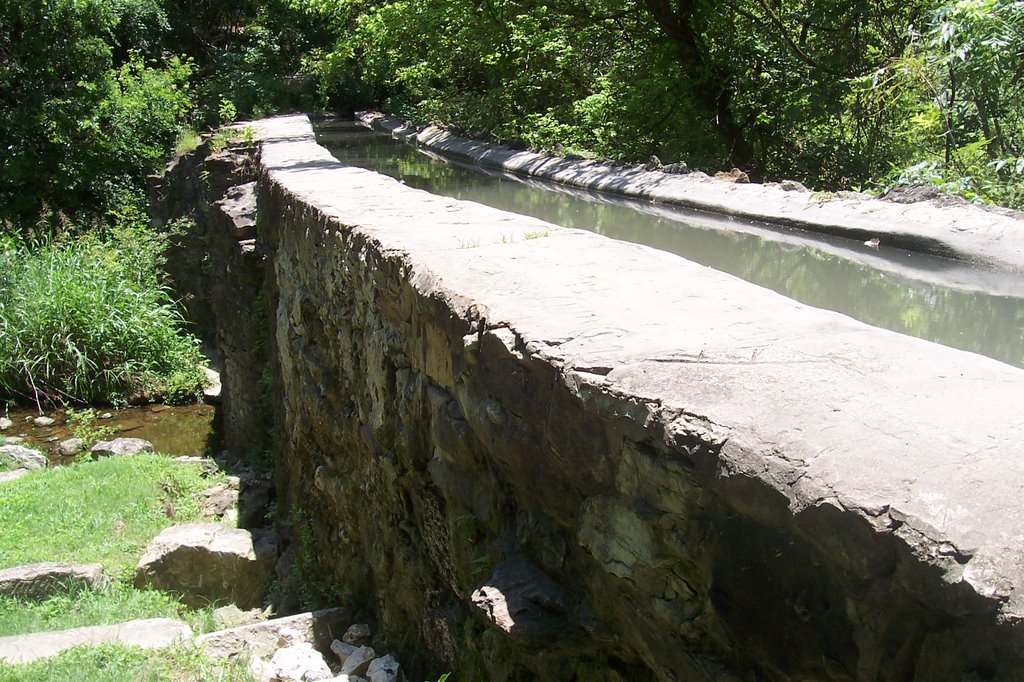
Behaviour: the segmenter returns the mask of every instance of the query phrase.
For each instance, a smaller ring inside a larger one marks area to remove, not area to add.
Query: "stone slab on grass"
[[[83,627],[68,630],[37,633],[0,638],[0,661],[13,665],[26,663],[42,658],[50,657],[77,646],[116,643],[148,649],[165,648],[175,643],[192,637],[192,631],[187,624],[173,619],[158,618],[132,621],[113,625]]]
[[[204,654],[213,659],[236,657],[245,653],[269,659],[279,647],[279,640],[283,630],[290,629],[297,633],[297,641],[309,642],[319,651],[327,651],[332,641],[343,633],[347,623],[351,620],[349,610],[339,607],[301,614],[205,634],[197,637],[196,643],[203,648]]]
[[[0,594],[26,599],[36,600],[43,599],[53,594],[70,591],[77,588],[82,588],[99,591],[106,589],[111,585],[100,564],[77,564],[57,562],[48,562],[18,566],[0,570]]]
[[[28,474],[28,469],[16,469],[11,471],[0,472],[0,483],[3,483],[16,480]]]

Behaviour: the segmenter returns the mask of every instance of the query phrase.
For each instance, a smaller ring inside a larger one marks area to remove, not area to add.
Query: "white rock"
[[[364,645],[350,654],[342,665],[340,673],[346,674],[365,675],[370,664],[375,657],[375,653],[373,649]]]
[[[6,417],[0,417],[0,432],[9,430],[13,425],[13,421]]]
[[[347,609],[335,608],[276,619],[201,635],[195,640],[206,656],[213,659],[221,659],[239,656],[259,656],[268,660],[278,648],[277,644],[282,629],[291,628],[298,631],[303,641],[308,642],[319,648],[328,648],[330,641],[325,633],[341,631],[344,623],[349,621],[350,616]]]
[[[55,424],[55,419],[45,416],[40,416],[33,419],[33,424],[38,427],[49,427]]]
[[[110,585],[109,579],[104,575],[102,564],[79,564],[51,562],[11,567],[0,571],[0,594],[34,600],[43,599],[53,594],[65,593],[74,588],[82,588],[97,591],[106,590]]]
[[[279,649],[272,657],[270,664],[274,671],[275,679],[284,682],[305,682],[317,680],[328,680],[333,677],[333,673],[320,653],[309,643],[303,642]]]
[[[351,654],[358,650],[359,647],[349,644],[340,640],[335,639],[331,644],[331,651],[335,653],[343,664]]]
[[[85,444],[82,438],[71,438],[60,442],[58,449],[58,453],[64,457],[73,457],[78,455],[84,450]]]
[[[287,647],[296,645],[302,643],[303,640],[298,630],[292,627],[285,627],[280,630],[278,634],[278,647]]]
[[[396,659],[390,655],[374,659],[370,664],[367,671],[369,682],[398,682],[400,678],[400,666]]]
[[[16,480],[28,474],[30,470],[24,469],[17,469],[10,471],[0,472],[0,483],[3,483]]]

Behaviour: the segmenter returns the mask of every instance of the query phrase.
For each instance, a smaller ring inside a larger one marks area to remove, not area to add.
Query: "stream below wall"
[[[980,354],[1024,368],[1024,278],[947,259],[891,248],[873,249],[857,241],[746,221],[578,189],[467,164],[437,155],[384,134],[371,132],[354,122],[329,121],[318,125],[317,138],[339,161],[395,177],[408,186],[459,199],[473,201],[568,227],[590,230],[609,237],[642,244],[670,252],[778,292],[805,304],[842,313],[869,324]]]
[[[199,403],[179,406],[156,404],[118,409],[97,408],[93,410],[94,417],[87,426],[91,431],[101,433],[104,439],[123,437],[128,438],[140,438],[151,442],[157,452],[178,455],[207,455],[218,451],[220,444],[215,423],[217,410],[213,405]],[[0,435],[0,439],[14,438],[25,445],[45,452],[53,464],[66,464],[75,458],[63,458],[57,454],[57,446],[62,440],[74,437],[76,428],[64,410],[48,411],[44,413],[55,421],[50,426],[37,426],[33,420],[41,414],[37,409],[26,407],[16,407],[6,412],[14,425]],[[5,411],[0,408],[0,416],[4,416]]]

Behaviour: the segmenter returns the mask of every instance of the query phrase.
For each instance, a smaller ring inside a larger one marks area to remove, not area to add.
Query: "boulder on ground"
[[[86,564],[54,563],[50,562],[18,566],[0,570],[0,594],[31,600],[43,599],[55,593],[67,592],[77,588],[82,588],[99,591],[107,589],[111,583],[105,575],[101,564]]]
[[[45,416],[40,416],[33,419],[33,424],[37,427],[44,428],[52,426],[55,424],[55,420],[53,418]]]
[[[154,448],[153,444],[146,440],[137,438],[117,438],[109,441],[101,441],[97,443],[90,449],[93,459],[108,456],[132,456],[142,452],[153,452]]]
[[[82,453],[85,448],[84,440],[80,438],[70,438],[60,442],[57,450],[60,455],[64,457],[73,457]]]
[[[299,641],[308,642],[318,649],[326,651],[332,640],[334,632],[339,632],[350,619],[350,612],[342,607],[315,611],[201,635],[195,641],[201,646],[205,655],[212,659],[232,658],[247,654],[269,659],[277,649],[282,631],[290,629],[298,633],[297,637],[292,634],[292,642]]]
[[[4,445],[0,447],[0,460],[5,461],[19,468],[38,470],[45,468],[48,462],[46,456],[42,453],[36,450],[19,445]]]
[[[13,421],[6,417],[0,417],[0,432],[6,431],[13,426]]]
[[[223,482],[197,494],[201,501],[202,515],[207,516],[223,517],[231,511],[235,510],[238,503],[239,495],[237,488],[232,488]]]
[[[132,621],[113,625],[85,627],[53,632],[44,632],[6,637],[0,637],[0,661],[13,665],[27,663],[40,658],[50,657],[77,646],[116,643],[148,649],[164,648],[183,640],[191,639],[192,631],[186,623],[170,619],[158,618]]]
[[[149,587],[179,593],[186,604],[195,608],[217,600],[231,602],[244,609],[259,606],[263,597],[264,587],[275,557],[258,556],[251,532],[216,524],[188,524],[167,528],[150,543],[135,572],[135,587]]]

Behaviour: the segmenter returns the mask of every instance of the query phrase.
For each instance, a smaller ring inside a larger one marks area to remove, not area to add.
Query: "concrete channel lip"
[[[902,537],[920,560],[944,568],[949,583],[960,583],[999,603],[1003,617],[1015,620],[1024,615],[1024,536],[1018,520],[1024,516],[1024,462],[1017,457],[1024,430],[1018,407],[1024,403],[1024,372],[986,358],[865,326],[841,315],[815,309],[668,254],[454,200],[433,197],[367,171],[344,167],[315,143],[307,118],[293,115],[261,122],[262,162],[270,180],[337,220],[339,235],[351,231],[380,243],[383,251],[403,261],[420,293],[437,296],[463,316],[474,305],[490,330],[509,329],[519,346],[548,361],[582,388],[620,396],[648,407],[652,418],[697,420],[724,433],[727,445],[721,450],[720,475],[751,475],[786,496],[793,512],[826,504],[871,520],[877,531]],[[519,243],[500,243],[502,234],[548,229],[550,237]],[[583,370],[596,366],[609,369],[603,377]],[[414,192],[410,207],[403,208],[403,195]],[[429,219],[435,229],[415,229]]]
[[[931,202],[900,204],[876,199],[847,197],[828,193],[787,191],[778,186],[753,183],[736,184],[718,181],[703,174],[669,174],[640,167],[615,167],[598,161],[571,159],[509,149],[459,136],[433,125],[418,128],[406,121],[374,111],[356,114],[365,126],[411,140],[424,147],[489,167],[582,188],[800,229],[810,232],[850,238],[858,241],[880,238],[888,245],[961,260],[1015,273],[1024,273],[1024,220],[971,205],[939,206]]]

